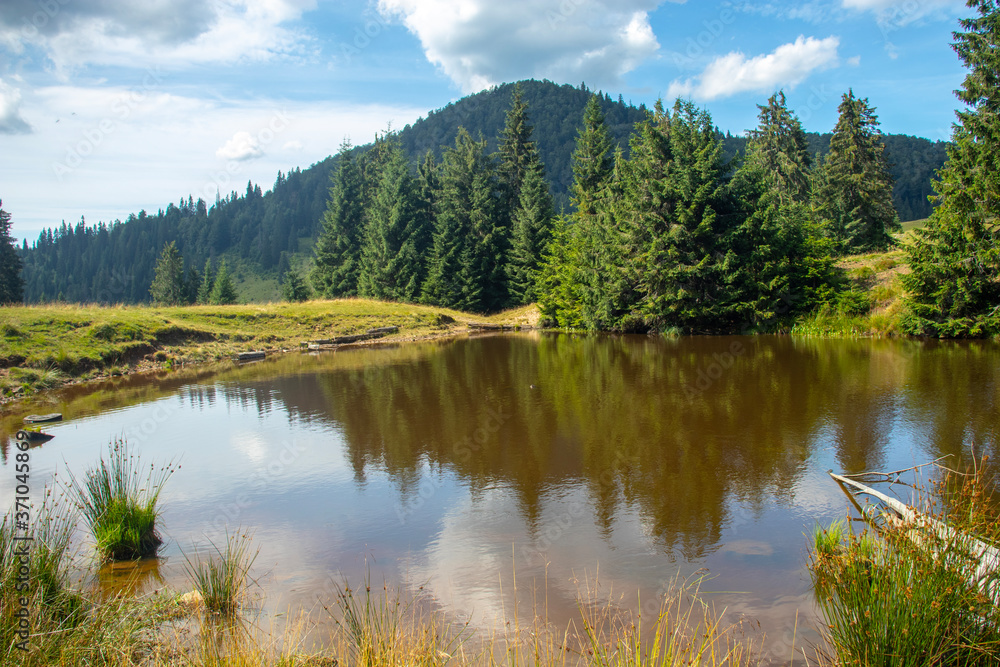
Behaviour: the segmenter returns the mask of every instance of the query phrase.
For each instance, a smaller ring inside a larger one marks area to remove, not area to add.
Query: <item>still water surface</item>
[[[557,628],[578,615],[577,600],[591,592],[625,595],[624,604],[657,599],[677,579],[708,572],[701,592],[733,619],[744,616],[761,623],[768,654],[787,663],[794,633],[797,647],[816,641],[818,620],[806,570],[808,532],[846,514],[846,501],[825,471],[892,470],[971,450],[995,455],[1000,431],[1000,347],[991,343],[820,340],[784,337],[696,337],[676,339],[545,334],[517,334],[283,357],[243,367],[124,379],[112,385],[69,389],[29,411],[62,411],[67,420],[46,430],[57,437],[32,451],[33,493],[68,469],[79,475],[97,461],[111,439],[125,435],[147,461],[182,463],[161,495],[166,546],[150,584],[185,588],[182,551],[191,554],[241,528],[253,530],[265,614],[304,609],[323,615],[318,603],[331,602],[334,581],[358,581],[367,567],[375,580],[426,593],[451,617],[486,627],[542,604]],[[9,437],[24,412],[0,415],[0,495],[8,505],[15,486]]]

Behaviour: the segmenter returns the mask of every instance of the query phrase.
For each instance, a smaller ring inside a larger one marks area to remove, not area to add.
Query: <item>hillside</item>
[[[227,258],[239,282],[241,300],[259,301],[277,298],[277,278],[287,270],[308,262],[327,198],[330,171],[335,161],[332,157],[305,168],[278,175],[271,189],[264,192],[258,184],[248,183],[244,193],[233,192],[212,204],[187,197],[153,214],[141,211],[125,220],[87,225],[83,221],[46,230],[34,244],[22,246],[26,300],[31,303],[53,300],[80,302],[131,303],[147,301],[157,256],[165,243],[174,240],[190,269],[201,270],[207,259]],[[583,109],[592,91],[543,81],[524,81],[521,85],[557,209],[569,210],[568,188],[573,178],[570,159]],[[460,125],[494,143],[504,122],[513,84],[507,84],[461,99],[400,130],[400,141],[414,163],[429,149],[440,153],[441,148],[452,143]],[[929,216],[930,177],[944,163],[946,143],[900,135],[885,135],[887,151],[897,182],[893,199],[902,221]],[[601,106],[614,139],[627,151],[627,139],[635,123],[644,117],[646,109],[603,94]],[[745,147],[745,139],[727,134],[722,138],[727,156],[735,156]],[[812,134],[810,140],[813,151],[825,152],[830,135]]]

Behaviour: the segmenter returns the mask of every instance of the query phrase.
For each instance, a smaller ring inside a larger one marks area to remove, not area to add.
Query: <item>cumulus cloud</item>
[[[669,86],[668,97],[690,97],[700,100],[707,101],[749,91],[768,92],[781,87],[792,88],[803,81],[814,71],[834,66],[838,60],[839,38],[832,36],[821,40],[811,37],[799,36],[795,42],[780,46],[771,53],[748,58],[743,53],[733,52],[712,61],[699,76],[684,80],[677,79]]]
[[[244,161],[260,157],[264,154],[259,141],[248,132],[244,131],[239,131],[221,147],[216,152],[217,157],[228,160]]]
[[[0,134],[26,134],[31,132],[31,127],[20,115],[21,94],[19,90],[0,80]]]
[[[264,58],[293,51],[300,45],[303,36],[283,27],[283,23],[299,18],[303,12],[315,6],[315,0],[146,0],[142,3],[129,0],[5,0],[0,5],[0,42],[16,53],[22,52],[27,45],[39,46],[59,69],[86,64],[133,65],[136,58],[196,62],[213,62]]]
[[[529,77],[576,83],[583,80],[594,86],[609,87],[620,84],[622,76],[656,54],[659,46],[648,20],[648,13],[661,4],[662,0],[482,0],[379,0],[378,7],[385,17],[399,19],[420,41],[428,60],[436,65],[465,92],[473,92],[498,83]]]

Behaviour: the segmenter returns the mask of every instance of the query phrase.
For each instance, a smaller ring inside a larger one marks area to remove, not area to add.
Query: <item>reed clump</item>
[[[920,486],[920,511],[913,520],[885,519],[856,535],[841,524],[815,532],[810,569],[817,599],[828,627],[828,639],[836,654],[827,656],[830,662],[846,665],[887,666],[965,665],[971,666],[1000,664],[1000,575],[997,562],[984,568],[984,557],[992,560],[996,514],[989,489],[994,487],[979,468],[963,474],[949,473],[940,483]]]
[[[249,574],[259,551],[252,548],[252,536],[245,532],[231,536],[227,534],[224,549],[210,541],[211,548],[214,552],[207,557],[199,555],[192,558],[185,556],[185,569],[206,609],[210,612],[226,616],[235,616],[248,596]]]
[[[158,515],[157,502],[163,486],[175,469],[170,463],[158,468],[151,464],[147,470],[141,463],[139,455],[132,450],[123,439],[115,439],[109,447],[107,458],[103,457],[95,468],[89,469],[82,481],[70,473],[68,490],[94,537],[97,549],[103,559],[115,561],[139,559],[155,555],[162,541],[156,527]]]

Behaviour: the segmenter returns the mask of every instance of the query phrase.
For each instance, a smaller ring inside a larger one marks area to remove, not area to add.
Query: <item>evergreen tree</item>
[[[421,255],[417,245],[423,233],[418,228],[422,221],[418,208],[417,195],[407,160],[398,143],[390,136],[385,138],[386,147],[380,174],[370,174],[378,179],[378,186],[374,191],[372,200],[367,207],[367,219],[363,236],[359,277],[359,294],[368,297],[412,302],[420,293],[424,259]]]
[[[211,264],[211,258],[207,258],[205,264],[201,281],[196,296],[196,303],[201,304],[210,304],[212,288],[214,284],[215,276]]]
[[[508,287],[511,304],[516,305],[531,303],[537,299],[536,283],[543,252],[547,247],[551,237],[552,222],[554,214],[551,198],[541,163],[536,161],[527,173],[522,186],[519,205],[513,218],[510,257],[508,265]]]
[[[672,327],[694,330],[723,330],[733,323],[732,307],[725,294],[723,268],[718,258],[721,221],[717,219],[722,184],[727,167],[722,158],[720,144],[709,114],[688,102],[677,100],[671,113],[665,112],[661,102],[657,103],[653,115],[633,137],[623,185],[623,197],[628,235],[621,257],[624,262],[625,276],[636,285],[637,304],[628,299],[613,305],[618,327],[624,329],[647,327],[659,330]]]
[[[292,302],[303,302],[309,300],[310,296],[309,286],[296,271],[290,270],[283,275],[283,295],[286,300]]]
[[[570,189],[571,199],[579,214],[585,215],[594,214],[595,200],[611,173],[613,163],[612,140],[605,124],[605,118],[596,95],[591,97],[585,108],[583,116],[583,124],[578,133],[572,159],[572,166],[574,181]]]
[[[23,280],[21,274],[22,266],[21,259],[16,250],[15,241],[10,232],[12,225],[10,214],[2,209],[2,201],[0,201],[0,306],[7,304],[18,304],[23,302]]]
[[[222,259],[215,279],[210,296],[210,303],[216,305],[224,305],[235,304],[237,300],[236,290],[227,267],[226,261]]]
[[[1000,331],[1000,234],[997,221],[1000,216],[1000,50],[1000,10],[992,0],[969,0],[967,4],[979,15],[959,21],[963,31],[954,33],[954,49],[969,70],[957,95],[967,108],[957,112],[958,122],[954,127],[948,161],[934,184],[939,204],[923,230],[917,230],[914,241],[905,248],[911,273],[903,278],[908,293],[906,326],[913,333],[943,337],[982,336]]]
[[[423,291],[423,300],[428,303],[478,312],[493,312],[501,309],[507,301],[504,266],[506,228],[497,224],[496,199],[497,185],[493,160],[486,152],[486,140],[474,141],[465,129],[461,127],[454,146],[445,152],[442,164],[439,209],[435,227],[434,242],[428,264],[428,276]]]
[[[183,260],[174,241],[166,243],[156,264],[155,275],[149,290],[154,303],[161,305],[178,305],[184,302],[185,292]]]
[[[839,118],[831,138],[829,155],[821,166],[823,174],[814,190],[817,214],[827,225],[833,237],[845,252],[859,252],[883,249],[892,244],[890,232],[899,229],[898,219],[892,204],[893,181],[878,128],[878,119],[867,99],[855,98],[851,89],[843,98],[839,109]]]
[[[198,271],[193,267],[189,267],[184,284],[183,303],[186,305],[196,304],[202,279]]]
[[[349,140],[341,145],[336,169],[332,177],[333,182],[327,209],[322,222],[322,229],[315,246],[315,264],[311,276],[311,281],[317,293],[324,297],[333,298],[357,295],[358,288],[359,252],[362,229],[363,195],[361,172],[354,158]]]
[[[810,172],[811,163],[807,137],[797,117],[788,110],[784,93],[780,91],[770,97],[766,106],[759,105],[759,123],[757,128],[749,132],[746,160],[756,162],[756,168],[768,189],[774,192],[780,203],[808,201],[810,192]]]
[[[583,325],[581,314],[581,297],[576,273],[579,262],[576,256],[577,241],[574,237],[579,228],[575,226],[570,226],[568,216],[560,215],[555,218],[553,226],[551,239],[543,255],[538,278],[538,305],[545,324],[551,326],[578,328]]]
[[[506,115],[505,126],[500,136],[498,178],[499,176],[503,201],[498,214],[505,221],[512,221],[520,202],[521,190],[528,173],[541,161],[535,143],[532,139],[533,128],[529,122],[526,103],[523,98],[522,90],[520,84],[515,84],[510,107]]]

